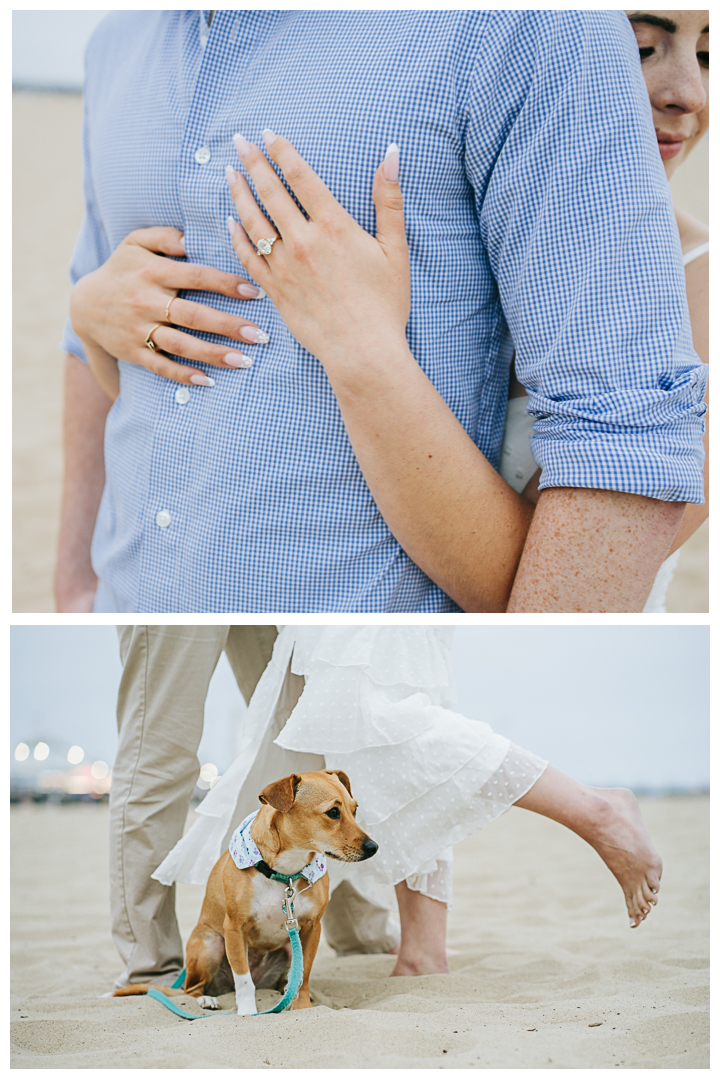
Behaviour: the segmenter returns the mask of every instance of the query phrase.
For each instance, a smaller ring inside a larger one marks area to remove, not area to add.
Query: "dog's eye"
[[[340,811],[336,806],[326,812],[326,816],[327,816],[333,819],[338,819],[340,816]]]

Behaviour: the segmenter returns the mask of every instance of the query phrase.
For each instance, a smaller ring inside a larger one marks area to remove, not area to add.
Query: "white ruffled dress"
[[[347,877],[362,894],[377,899],[377,888],[406,880],[409,887],[448,904],[452,898],[452,846],[500,816],[536,782],[548,763],[498,735],[483,721],[468,719],[449,708],[455,701],[449,651],[452,629],[433,627],[331,627],[282,627],[270,662],[248,706],[239,756],[198,807],[198,819],[152,876],[166,885],[179,880],[203,885],[238,822],[257,806],[257,796],[265,785],[285,774],[319,768],[342,769],[348,774],[358,806],[358,821],[380,847],[373,859],[357,864],[330,863],[331,889]],[[289,670],[305,679],[304,689],[293,710],[283,709],[283,693]]]

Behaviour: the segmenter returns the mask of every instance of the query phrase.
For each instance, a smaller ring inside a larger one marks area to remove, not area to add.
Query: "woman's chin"
[[[667,179],[670,180],[681,162],[684,158],[685,155],[681,153],[679,156],[663,160],[663,164]]]

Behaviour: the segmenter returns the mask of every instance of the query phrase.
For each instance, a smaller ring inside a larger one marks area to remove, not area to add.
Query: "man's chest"
[[[224,178],[225,165],[239,166],[231,137],[237,131],[261,145],[260,132],[266,126],[287,136],[328,185],[335,196],[364,228],[374,232],[372,176],[390,141],[400,144],[409,232],[440,231],[446,244],[455,232],[466,236],[474,221],[474,196],[463,171],[462,93],[472,56],[462,54],[458,12],[254,12],[217,11],[205,49],[201,50],[197,12],[163,13],[124,47],[117,61],[104,67],[97,80],[101,87],[90,96],[89,128],[93,179],[102,218],[113,246],[134,228],[172,223],[184,229],[190,257],[229,269],[237,268],[222,225],[230,206]]]

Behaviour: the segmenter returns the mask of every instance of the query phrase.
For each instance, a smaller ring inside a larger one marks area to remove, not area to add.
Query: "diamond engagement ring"
[[[270,255],[274,242],[280,238],[276,236],[268,239],[260,239],[256,245],[256,249],[259,254],[265,256]]]

